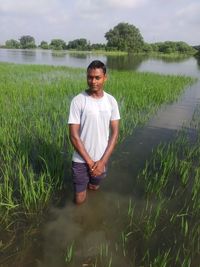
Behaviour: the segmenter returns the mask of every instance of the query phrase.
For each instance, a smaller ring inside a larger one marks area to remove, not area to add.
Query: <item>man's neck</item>
[[[86,93],[90,96],[94,98],[102,98],[104,96],[104,92],[103,89],[99,91],[93,91],[89,89],[85,91],[87,92]]]

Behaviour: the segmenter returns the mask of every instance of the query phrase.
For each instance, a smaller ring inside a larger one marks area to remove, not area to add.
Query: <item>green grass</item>
[[[1,109],[0,122],[0,214],[1,234],[5,236],[5,232],[16,230],[19,220],[26,221],[35,218],[39,219],[51,200],[54,193],[62,187],[66,169],[71,158],[72,151],[67,128],[67,120],[70,102],[73,96],[86,88],[85,70],[62,67],[27,65],[20,65],[0,63],[0,103]],[[115,96],[118,101],[122,118],[121,122],[119,143],[134,131],[137,126],[144,124],[161,105],[176,100],[184,88],[194,81],[188,77],[156,75],[156,74],[119,71],[109,71],[109,78],[105,90]],[[155,222],[150,223],[150,228],[145,229],[147,237],[154,231]],[[124,231],[121,237],[125,248],[126,235]],[[163,182],[156,187],[163,188]],[[111,256],[108,265],[113,264]],[[5,249],[6,241],[0,248]],[[184,163],[181,171],[185,173]],[[183,183],[187,182],[187,178],[183,178]],[[149,185],[151,190],[155,185]],[[159,214],[154,217],[157,221]],[[160,256],[165,258],[166,254]]]
[[[141,189],[145,192],[142,197],[134,199],[134,197],[127,202],[127,210],[119,208],[119,212],[113,220],[115,223],[115,229],[121,229],[113,240],[109,240],[105,247],[109,248],[103,259],[101,250],[94,262],[97,262],[97,266],[105,266],[111,254],[113,259],[120,258],[124,265],[130,267],[136,266],[161,267],[182,267],[199,266],[200,252],[200,174],[199,158],[200,160],[200,104],[195,110],[192,121],[181,129],[174,140],[168,143],[162,143],[152,152],[152,156],[147,162],[143,170],[138,174],[138,178],[134,185],[136,191]],[[193,131],[191,136],[191,131],[188,131],[188,127]],[[119,217],[124,218],[119,221]]]
[[[144,266],[198,266],[197,263],[200,256],[200,240],[199,236],[200,204],[199,196],[200,192],[200,169],[199,165],[200,153],[200,106],[198,106],[191,122],[187,127],[191,127],[194,131],[192,136],[187,132],[187,128],[183,128],[178,134],[176,139],[168,144],[160,144],[153,153],[151,160],[146,162],[146,166],[141,172],[138,177],[140,185],[142,184],[148,205],[153,205],[153,209],[147,217],[143,216],[144,222],[142,229],[143,240],[147,239],[147,245],[145,257],[143,259]],[[155,252],[150,245],[153,243],[155,248],[160,248]],[[148,236],[145,235],[146,229],[150,229]],[[158,258],[160,263],[156,264]],[[160,260],[164,262],[161,264]]]
[[[97,54],[104,55],[119,56],[123,56],[128,54],[128,52],[122,51],[114,51],[98,50],[83,51],[73,50],[68,50],[65,52],[73,54],[88,54],[99,55]]]
[[[108,51],[101,49],[103,50],[97,50],[81,51],[70,49],[72,50],[62,50],[57,52],[63,53],[80,54],[91,54],[96,55],[100,54],[100,55],[119,56],[124,56],[130,54],[137,56],[140,55],[145,55],[152,56],[158,58],[162,58],[177,59],[181,59],[190,57],[194,55],[195,53],[195,51],[194,51],[190,53],[185,53],[175,52],[171,53],[155,52],[142,52],[136,53],[132,52],[120,51]]]
[[[119,103],[120,109],[122,116],[121,125],[120,140],[123,140],[127,135],[132,133],[133,129],[139,125],[145,123],[160,106],[165,103],[169,103],[176,100],[187,83],[188,84],[192,83],[192,79],[188,77],[161,75],[151,73],[147,73],[127,72],[123,71],[119,72],[111,71],[109,74],[109,82],[107,87],[108,91],[116,97]]]

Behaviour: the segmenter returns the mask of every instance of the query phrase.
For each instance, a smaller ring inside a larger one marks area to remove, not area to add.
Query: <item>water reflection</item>
[[[86,68],[92,60],[98,59],[102,61],[107,65],[109,69],[126,70],[148,71],[157,72],[168,74],[178,74],[189,75],[199,77],[200,61],[200,57],[185,57],[183,56],[174,58],[172,57],[151,56],[143,55],[131,55],[133,54],[126,55],[114,56],[99,54],[94,54],[90,52],[86,53],[76,53],[65,51],[61,51],[41,50],[37,49],[33,50],[11,49],[0,49],[0,61],[5,62],[9,62],[31,64],[62,65],[72,67],[79,67]]]
[[[199,77],[199,71],[196,65],[196,59],[193,57],[191,57],[187,59],[181,59],[181,62],[176,59],[175,59],[171,62],[167,62],[162,59],[149,58],[142,62],[142,64],[138,67],[137,71],[148,71],[160,73],[164,74],[181,75],[185,75],[195,77]]]
[[[195,57],[197,62],[197,66],[200,71],[200,52],[199,55],[198,55]]]
[[[66,52],[54,51],[53,50],[51,54],[53,58],[54,57],[65,57],[66,56]]]
[[[187,55],[182,55],[173,57],[169,56],[170,57],[159,55],[158,56],[154,55],[153,57],[152,55],[152,58],[157,60],[160,61],[158,60],[165,62],[165,63],[169,63],[174,62],[179,63],[187,61],[187,60],[192,57]]]
[[[105,64],[107,61],[107,57],[99,54],[97,55],[89,53],[84,54],[82,53],[73,53],[65,51],[61,51],[41,50],[37,49],[33,50],[11,49],[0,49],[0,62],[11,62],[21,64],[40,64],[55,65],[59,65],[73,67],[79,67],[86,68],[91,61],[97,59],[102,60]]]
[[[34,63],[37,62],[37,55],[35,50],[21,50],[21,60],[25,62],[29,62],[30,60],[34,62]]]
[[[88,55],[89,54],[81,53],[76,53],[70,52],[69,55],[69,57],[83,59],[87,59]]]
[[[123,70],[137,70],[141,64],[146,58],[147,60],[147,56],[141,56],[130,55],[126,56],[107,56],[107,64],[108,68],[112,69]]]

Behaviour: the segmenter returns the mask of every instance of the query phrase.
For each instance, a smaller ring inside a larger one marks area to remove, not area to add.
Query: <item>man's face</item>
[[[103,90],[103,86],[105,81],[106,81],[107,77],[103,72],[104,71],[100,68],[95,68],[97,69],[89,69],[87,73],[87,82],[90,90],[94,92],[100,91]]]

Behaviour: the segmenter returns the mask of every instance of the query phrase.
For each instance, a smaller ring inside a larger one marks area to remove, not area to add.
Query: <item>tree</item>
[[[137,52],[141,51],[144,43],[142,35],[140,33],[139,29],[137,28],[133,25],[126,23],[119,23],[119,24],[112,29],[110,29],[105,35],[106,40],[107,38],[107,48],[111,50],[116,50],[132,52]]]
[[[198,64],[200,67],[200,45],[197,45],[192,47],[195,51],[195,53],[197,57]]]
[[[66,44],[65,41],[64,41],[61,39],[52,39],[50,44],[50,48],[54,50],[62,50],[66,48]]]
[[[96,50],[105,50],[106,45],[104,44],[98,43],[94,43],[96,44],[91,44],[90,47],[91,49]]]
[[[180,41],[176,43],[177,50],[181,53],[185,53],[194,54],[196,53],[195,49],[193,47],[182,41]]]
[[[181,41],[177,42],[171,41],[166,41],[164,42],[160,42],[152,44],[151,45],[153,51],[157,52],[166,53],[164,54],[177,53],[190,55],[191,54],[195,54],[195,49],[186,43]]]
[[[166,54],[173,53],[177,52],[176,45],[176,43],[171,41],[166,41],[164,42],[159,44],[159,52],[165,53]]]
[[[67,44],[67,49],[71,49],[82,50],[80,51],[85,50],[89,50],[90,48],[90,43],[84,38],[79,38],[81,39],[76,39],[72,41],[69,41],[68,46]]]
[[[40,48],[45,49],[49,49],[49,46],[47,42],[45,41],[41,41],[40,45],[39,46]]]
[[[197,46],[192,46],[192,48],[198,50],[196,51],[200,51],[200,45],[195,45]]]
[[[16,49],[20,48],[20,44],[17,40],[11,39],[9,40],[7,40],[5,44],[5,47],[8,48],[12,48]]]
[[[144,43],[142,50],[146,53],[148,53],[152,52],[153,49],[151,45],[152,44]]]
[[[25,49],[29,48],[27,49],[32,48],[36,48],[35,40],[34,37],[33,37],[29,35],[24,35],[26,36],[23,36],[19,39],[20,41],[21,48]]]

